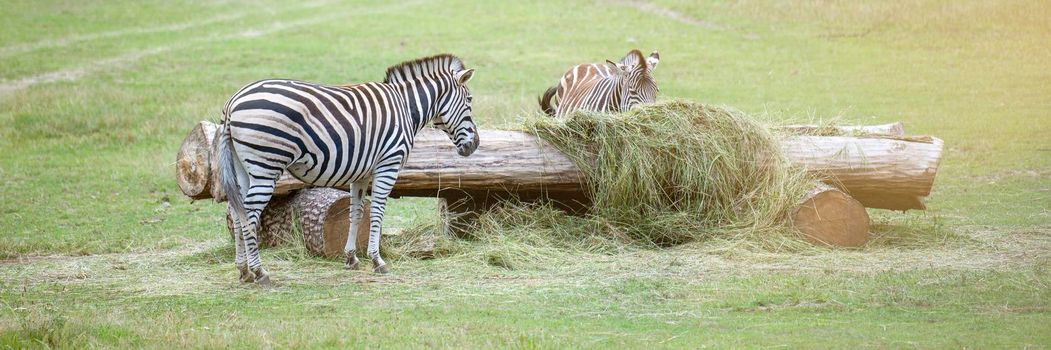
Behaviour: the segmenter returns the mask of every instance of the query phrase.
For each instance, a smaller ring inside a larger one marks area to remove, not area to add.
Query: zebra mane
[[[404,62],[390,67],[386,71],[386,76],[383,83],[394,83],[407,82],[422,76],[433,76],[444,73],[451,75],[454,73],[464,69],[464,65],[461,59],[451,54],[441,54],[433,56],[427,57]]]

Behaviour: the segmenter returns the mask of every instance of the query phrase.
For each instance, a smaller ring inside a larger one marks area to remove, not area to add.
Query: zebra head
[[[614,64],[624,72],[624,76],[623,81],[626,86],[628,95],[627,102],[627,107],[630,108],[639,104],[654,102],[659,89],[655,81],[652,77],[652,72],[660,61],[660,57],[658,51],[653,51],[648,57],[644,57],[640,50],[635,49],[631,51],[618,62]]]
[[[433,119],[433,124],[448,135],[456,146],[458,154],[465,157],[471,155],[479,145],[478,129],[473,121],[472,106],[472,95],[466,84],[473,76],[474,69],[464,69],[460,67],[455,67],[450,87],[441,98],[443,99],[439,112]]]

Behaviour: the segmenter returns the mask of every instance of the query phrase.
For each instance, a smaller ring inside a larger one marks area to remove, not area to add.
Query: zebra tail
[[[547,89],[545,92],[538,100],[541,110],[545,113],[551,116],[555,116],[555,109],[552,104],[552,100],[555,95],[557,91],[557,86]]]
[[[219,179],[228,201],[231,213],[237,218],[242,225],[247,222],[247,215],[238,182],[238,174],[237,167],[241,165],[236,159],[235,151],[233,147],[233,141],[231,136],[229,122],[223,124],[217,145],[217,153],[219,157]]]

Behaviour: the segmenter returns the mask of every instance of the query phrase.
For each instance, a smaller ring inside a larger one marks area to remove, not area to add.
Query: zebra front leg
[[[232,222],[231,228],[235,246],[235,265],[238,269],[240,273],[240,281],[243,283],[252,283],[255,279],[255,275],[249,270],[246,258],[242,224],[235,214],[231,213],[229,215]]]
[[[399,160],[396,165],[385,169],[381,167],[377,169],[376,174],[373,179],[370,212],[370,224],[369,239],[367,251],[368,255],[373,263],[374,269],[374,273],[383,274],[389,273],[389,271],[380,255],[379,248],[382,225],[385,209],[385,203],[395,183],[401,162]]]
[[[359,266],[359,260],[356,255],[357,232],[359,227],[363,212],[363,200],[365,193],[365,187],[368,182],[355,182],[351,184],[350,226],[344,251],[345,255],[345,269],[357,270]]]

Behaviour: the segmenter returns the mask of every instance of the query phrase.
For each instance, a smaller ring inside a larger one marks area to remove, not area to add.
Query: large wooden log
[[[809,172],[818,176],[825,182],[843,190],[866,207],[896,210],[925,209],[924,199],[930,194],[940,161],[943,147],[942,140],[929,136],[909,137],[856,137],[834,136],[795,136],[782,140],[782,150],[790,161],[803,167]]]
[[[582,191],[583,177],[571,160],[549,143],[525,132],[491,130],[481,131],[482,144],[469,158],[457,155],[455,147],[444,132],[429,128],[424,130],[416,137],[411,155],[398,177],[394,191],[394,196],[436,196],[440,190],[457,189],[471,191],[486,191],[520,193],[532,192],[565,193],[578,193]],[[307,185],[285,173],[275,188],[275,193],[287,193]]]
[[[481,145],[471,157],[460,157],[445,134],[433,129],[426,129],[417,136],[413,151],[396,184],[393,195],[441,197],[441,191],[458,190],[473,193],[504,194],[577,198],[584,191],[583,175],[567,157],[549,143],[525,132],[509,131],[481,131]],[[832,136],[800,136],[788,136],[782,140],[783,150],[788,160],[822,177],[823,181],[841,189],[867,207],[897,210],[924,209],[923,199],[930,193],[940,160],[943,145],[940,139],[929,137],[868,136],[862,137]],[[275,193],[282,194],[309,186],[287,174],[278,181]],[[214,190],[221,186],[210,186]]]

